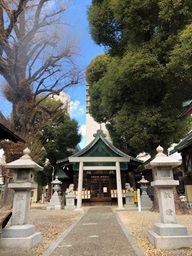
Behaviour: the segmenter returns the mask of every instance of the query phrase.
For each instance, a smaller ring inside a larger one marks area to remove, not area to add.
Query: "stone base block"
[[[27,224],[25,225],[14,225],[7,228],[3,229],[2,236],[0,240],[0,247],[16,248],[29,249],[31,248],[40,242],[41,242],[42,238],[40,231],[35,233],[35,228],[33,225]]]
[[[40,232],[37,232],[32,235],[28,237],[24,237],[10,238],[1,238],[0,241],[0,247],[16,248],[29,249],[36,245],[37,244],[41,242],[42,237]]]
[[[59,210],[63,208],[62,205],[49,205],[45,208],[48,210]]]
[[[162,236],[184,236],[188,235],[188,232],[186,227],[178,224],[167,224],[161,223],[158,223],[154,224],[153,230],[157,235]]]
[[[157,248],[160,249],[177,249],[187,247],[192,247],[192,235],[166,235],[168,236],[159,235],[153,231],[149,231],[148,234],[148,239],[151,243],[153,245]],[[175,228],[176,233],[181,233],[185,231],[181,229],[178,231],[177,232]],[[165,233],[165,229],[160,233]],[[173,228],[172,231],[166,233],[171,233],[173,232]]]
[[[61,210],[63,208],[62,205],[55,205],[55,210]]]
[[[2,232],[2,238],[7,238],[22,237],[26,237],[30,236],[35,233],[35,226],[33,225],[28,224],[24,225],[13,225],[3,229]]]

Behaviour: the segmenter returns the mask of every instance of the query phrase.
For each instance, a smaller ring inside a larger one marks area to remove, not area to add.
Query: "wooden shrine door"
[[[95,176],[91,176],[91,200],[94,201],[109,201],[111,200],[110,189],[110,178],[109,176],[97,175]]]

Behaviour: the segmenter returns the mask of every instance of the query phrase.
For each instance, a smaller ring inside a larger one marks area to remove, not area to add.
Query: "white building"
[[[66,109],[68,114],[70,114],[70,96],[67,94],[63,92],[59,92],[61,93],[58,95],[51,95],[51,98],[55,100],[60,100],[62,102],[63,106],[60,108],[65,109]]]
[[[104,134],[106,135],[106,139],[111,142],[111,137],[110,139],[109,133],[105,125],[105,123],[97,123],[90,114],[89,112],[90,98],[88,93],[89,85],[87,85],[86,88],[86,145],[88,145],[94,139],[93,135],[98,132],[96,131],[99,130],[103,130]]]

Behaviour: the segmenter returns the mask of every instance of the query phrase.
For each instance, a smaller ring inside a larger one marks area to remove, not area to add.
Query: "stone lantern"
[[[23,151],[24,155],[21,158],[5,165],[5,168],[14,170],[14,182],[8,184],[8,188],[15,190],[13,205],[12,213],[11,224],[8,228],[3,229],[2,236],[0,240],[0,244],[1,246],[26,248],[30,248],[41,241],[41,233],[35,233],[35,226],[28,224],[28,213],[30,205],[31,190],[37,188],[36,182],[35,184],[34,179],[34,171],[37,170],[41,171],[44,168],[34,162],[29,155],[31,151],[27,148]]]
[[[143,193],[146,194],[147,186],[147,184],[150,182],[146,180],[144,176],[142,176],[142,179],[137,183],[141,184],[141,188]]]
[[[54,181],[53,179],[52,183],[51,181],[52,184],[54,193],[53,194],[50,200],[50,201],[47,206],[47,210],[56,209],[56,210],[60,210],[62,207],[61,199],[58,192],[61,190],[60,184],[61,186],[62,182],[59,180],[58,179],[57,175]]]
[[[147,186],[149,183],[150,182],[143,177],[145,176],[142,176],[142,178],[138,183],[142,185],[140,187],[142,191],[141,198],[141,207],[144,208],[151,208],[152,206],[152,202],[147,194]]]
[[[180,182],[173,179],[173,173],[172,168],[177,166],[181,164],[180,162],[170,157],[166,156],[163,152],[163,148],[159,146],[157,149],[157,154],[154,160],[149,163],[148,167],[152,169],[154,180],[151,184],[154,188],[155,186],[158,190],[158,197],[160,212],[161,222],[153,225],[153,230],[149,231],[148,236],[149,241],[157,248],[162,249],[176,249],[186,247],[192,247],[192,236],[188,235],[187,228],[181,225],[177,224],[176,219],[173,190],[174,187]]]

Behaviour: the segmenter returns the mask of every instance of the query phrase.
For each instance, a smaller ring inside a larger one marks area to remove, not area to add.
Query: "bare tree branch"
[[[4,87],[4,93],[6,98],[13,103],[13,117],[16,128],[21,131],[27,130],[29,125],[34,118],[38,116],[38,109],[44,100],[51,94],[58,94],[67,87],[77,84],[81,76],[73,61],[73,57],[75,57],[75,43],[69,40],[68,36],[62,31],[64,25],[61,14],[65,11],[65,8],[58,6],[53,6],[56,7],[50,10],[46,4],[49,0],[41,0],[37,1],[27,0],[2,0],[0,4],[0,75],[3,76],[7,83]],[[39,98],[43,94],[47,96]],[[57,31],[54,27],[57,26]]]

